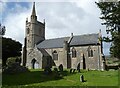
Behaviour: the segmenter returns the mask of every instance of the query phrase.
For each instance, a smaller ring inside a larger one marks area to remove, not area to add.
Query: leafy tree
[[[0,35],[5,35],[6,28],[4,27],[6,26],[2,26],[0,23]]]
[[[111,42],[110,53],[111,55],[120,59],[120,1],[118,2],[99,2],[97,3],[96,1],[97,6],[99,7],[101,11],[101,15],[100,19],[101,19],[105,22],[101,24],[104,25],[106,25],[106,31],[108,35],[110,32],[110,35],[106,37],[103,37],[103,41],[107,42]]]
[[[22,44],[20,42],[13,40],[10,38],[6,38],[2,37],[2,56],[3,66],[6,65],[7,58],[11,57],[20,56],[21,56]]]

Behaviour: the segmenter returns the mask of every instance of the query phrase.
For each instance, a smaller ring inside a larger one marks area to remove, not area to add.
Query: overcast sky
[[[62,2],[60,1],[54,2],[54,0],[51,1],[53,2],[50,2],[47,0],[44,1],[40,0],[40,2],[36,2],[36,13],[39,21],[43,22],[44,18],[45,19],[46,25],[46,39],[62,37],[68,36],[72,33],[75,35],[89,34],[94,33],[98,33],[100,28],[102,31],[102,35],[105,36],[106,34],[105,30],[105,26],[102,26],[101,24],[102,20],[99,19],[100,15],[100,11],[98,7],[96,6],[95,1],[98,1],[96,0],[75,0],[70,2],[70,0],[65,1],[67,2]],[[0,4],[0,18],[2,22],[3,23],[1,24],[6,26],[6,32],[5,37],[9,37],[15,40],[20,41],[23,45],[24,40],[25,30],[25,21],[28,16],[29,22],[32,9],[32,2],[23,2],[19,2],[19,0],[17,0],[17,3],[15,0],[11,0],[15,2],[8,2],[8,0],[4,0],[4,2],[1,1]],[[104,44],[104,51],[105,55],[108,55],[109,53],[109,45],[111,44]]]

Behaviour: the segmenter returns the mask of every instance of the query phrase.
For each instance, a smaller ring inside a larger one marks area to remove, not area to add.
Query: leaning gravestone
[[[84,82],[84,76],[82,74],[80,77],[80,82]]]

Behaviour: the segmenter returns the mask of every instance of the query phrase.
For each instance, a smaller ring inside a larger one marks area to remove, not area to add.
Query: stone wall
[[[53,59],[52,51],[53,52],[56,50],[58,54],[58,60],[54,60],[55,66],[60,66],[58,65],[63,64],[63,58],[64,58],[63,55],[64,57],[63,52],[63,48],[56,48],[52,49],[46,49],[46,50],[49,54],[49,56],[50,54]],[[64,66],[65,65],[63,65],[63,66]]]
[[[29,68],[32,68],[32,64],[31,63],[32,59],[35,59],[38,64],[39,68],[42,68],[42,56],[43,56],[41,52],[36,48],[32,50],[27,52],[27,62],[26,66]]]
[[[93,51],[93,57],[88,57],[88,50],[87,50],[89,46],[87,46],[75,47],[75,48],[77,52],[77,57],[76,58],[72,58],[72,62],[71,62],[73,67],[71,68],[75,68],[76,67],[75,64],[78,65],[76,64],[80,63],[80,68],[83,69],[84,68],[83,65],[84,59],[85,61],[85,69],[89,69],[96,70],[101,69],[102,59],[100,50],[100,46],[98,45],[92,45],[94,46],[90,46]]]
[[[100,46],[98,45],[93,45],[95,46],[90,46],[93,51],[93,57],[88,57],[88,50],[87,50],[89,46],[85,46],[73,47],[75,48],[77,52],[77,56],[76,58],[72,58],[71,53],[70,51],[69,54],[70,55],[68,59],[67,58],[66,54],[63,48],[46,49],[46,50],[53,59],[52,53],[55,49],[56,50],[58,54],[58,60],[53,60],[55,64],[55,66],[59,66],[61,63],[65,69],[66,68],[68,67],[67,64],[68,64],[67,60],[72,61],[70,62],[71,64],[70,68],[77,68],[77,66],[80,62],[80,68],[82,69],[86,68],[84,69],[89,69],[96,70],[101,69],[102,63],[102,58],[100,50]],[[83,62],[85,63],[85,67],[83,67]],[[83,54],[84,56],[84,61],[83,58]]]
[[[80,65],[80,69],[86,69],[97,70],[102,69],[102,55],[100,51],[100,46],[98,45],[93,45],[91,46],[90,46],[92,50],[93,50],[93,57],[88,57],[88,48],[89,46],[82,46],[74,47],[76,50],[77,57],[76,58],[72,58],[71,53],[72,52],[69,52],[69,56],[70,54],[69,59],[67,56],[65,52],[67,52],[63,49],[65,48],[58,48],[48,49],[44,49],[48,54],[49,55],[46,55],[51,57],[51,59],[52,66],[60,66],[58,65],[62,64],[64,68],[68,68],[67,64],[71,61],[70,64],[72,64],[69,67],[72,68],[76,69],[79,63]],[[47,58],[43,58],[43,53],[41,53],[41,51],[36,48],[32,50],[27,53],[27,66],[30,67],[31,67],[31,61],[34,57],[39,63],[39,67],[41,68],[45,67],[45,66],[47,62],[46,60],[49,59],[50,59],[50,58],[46,57]],[[53,60],[53,55],[51,54],[55,51],[57,51],[58,55],[58,60]],[[70,51],[71,50],[72,47],[70,47]],[[69,61],[68,60],[67,62],[68,59]]]

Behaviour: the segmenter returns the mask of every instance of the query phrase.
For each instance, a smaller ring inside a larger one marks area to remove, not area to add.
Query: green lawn
[[[9,87],[13,88],[13,85],[15,87],[14,88],[18,88],[16,87],[15,86],[21,86],[21,88],[25,86],[118,86],[118,70],[114,71],[88,71],[82,70],[81,73],[77,73],[77,72],[73,74],[70,74],[68,70],[64,71],[63,73],[63,77],[61,78],[56,78],[54,73],[53,73],[50,75],[44,75],[42,70],[32,70],[29,72],[23,73],[11,75],[3,74],[3,78],[2,83],[3,83],[3,87],[6,88],[9,86]],[[84,75],[86,82],[81,83],[79,79],[80,75]]]

